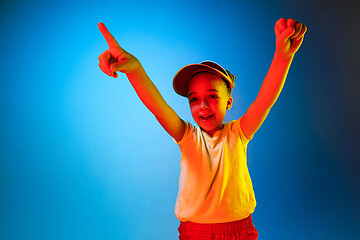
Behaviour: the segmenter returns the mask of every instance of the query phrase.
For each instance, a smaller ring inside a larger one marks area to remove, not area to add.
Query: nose
[[[209,109],[209,105],[208,105],[207,101],[203,100],[204,101],[201,101],[200,105],[200,109],[203,110]]]

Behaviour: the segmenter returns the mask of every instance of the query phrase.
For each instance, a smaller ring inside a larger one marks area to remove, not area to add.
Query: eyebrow
[[[207,90],[207,92],[218,92],[218,90],[214,89],[211,89]],[[197,92],[192,92],[187,96],[189,97]]]

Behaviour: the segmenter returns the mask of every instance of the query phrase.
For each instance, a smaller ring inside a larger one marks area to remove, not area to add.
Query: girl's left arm
[[[306,31],[307,30],[306,26],[292,19],[286,19],[282,18],[277,21],[275,25],[276,45],[276,49],[273,60],[261,87],[258,95],[241,119],[241,127],[244,134],[247,138],[251,139],[255,133],[259,128],[266,118],[271,108],[274,104],[279,96],[285,82],[286,77],[292,61],[295,54],[301,45]]]

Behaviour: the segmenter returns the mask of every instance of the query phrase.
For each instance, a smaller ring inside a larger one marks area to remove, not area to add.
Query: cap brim
[[[215,74],[218,75],[226,80],[230,77],[228,76],[227,76],[218,70],[212,67],[202,64],[191,64],[184,67],[178,71],[174,77],[173,82],[173,87],[176,93],[182,96],[187,97],[187,93],[188,83],[192,76],[196,73],[202,71],[210,72]]]

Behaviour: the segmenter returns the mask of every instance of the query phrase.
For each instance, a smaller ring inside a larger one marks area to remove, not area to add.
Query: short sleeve
[[[173,138],[174,142],[179,145],[180,145],[185,142],[188,137],[190,132],[191,132],[192,126],[189,122],[185,121],[184,120],[185,125],[185,129],[184,134],[181,140],[177,141]]]
[[[248,142],[253,139],[251,138],[247,138],[244,134],[241,128],[241,126],[240,121],[242,117],[241,117],[237,120],[232,120],[234,121],[230,122],[231,126],[231,130],[234,132],[238,133],[243,142]]]

